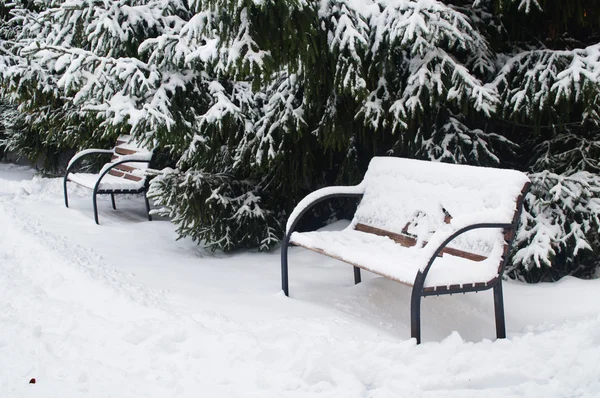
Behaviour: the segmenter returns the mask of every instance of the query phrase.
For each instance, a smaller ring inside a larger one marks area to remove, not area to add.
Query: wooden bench
[[[112,150],[96,149],[87,149],[78,153],[69,161],[64,179],[64,192],[65,206],[69,206],[68,202],[67,183],[69,181],[93,190],[92,197],[95,223],[98,224],[97,195],[102,194],[111,194],[112,208],[116,210],[115,194],[129,194],[144,193],[146,209],[149,221],[152,221],[149,202],[145,194],[148,189],[148,181],[145,172],[153,156],[153,152],[143,148],[128,136],[123,135],[118,138],[116,146]],[[99,173],[72,173],[73,169],[79,160],[89,155],[97,155],[99,154],[111,154],[111,160],[103,166]]]
[[[502,290],[502,277],[518,223],[524,198],[530,183],[526,175],[518,171],[449,164],[390,157],[377,157],[372,159],[361,184],[349,187],[340,186],[323,188],[308,195],[296,207],[289,218],[282,245],[281,262],[283,292],[289,296],[288,272],[288,246],[297,245],[353,265],[355,282],[359,284],[361,268],[412,287],[411,306],[411,334],[420,344],[420,300],[424,296],[481,291],[493,288],[497,337],[505,338],[505,325]],[[314,205],[326,200],[343,197],[360,198],[360,202],[350,226],[342,231],[294,232],[297,222]]]

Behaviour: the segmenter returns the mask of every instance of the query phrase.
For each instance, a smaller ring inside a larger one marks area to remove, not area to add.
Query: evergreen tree
[[[148,145],[164,149],[179,161],[174,167],[158,171],[149,192],[165,214],[170,215],[181,236],[189,236],[215,249],[231,250],[243,247],[271,248],[279,239],[288,213],[304,194],[324,185],[358,183],[372,155],[390,155],[496,167],[512,167],[529,171],[534,185],[526,200],[511,276],[529,279],[555,279],[566,274],[586,276],[599,266],[599,159],[600,6],[581,0],[565,3],[558,0],[236,0],[128,0],[91,2],[40,0],[34,3],[15,3],[11,22],[20,28],[15,39],[0,42],[2,92],[11,103],[18,104],[25,133],[10,135],[11,146],[28,155],[111,142],[118,133],[129,132]],[[315,217],[342,216],[348,204],[340,202],[315,210]]]
[[[503,64],[493,81],[502,99],[496,127],[519,144],[521,157],[519,164],[531,172],[532,190],[526,198],[526,206],[517,240],[520,249],[514,259],[512,275],[529,280],[555,280],[565,275],[588,277],[600,266],[599,252],[600,208],[599,160],[600,130],[599,100],[600,84],[600,5],[584,1],[521,0],[502,2],[503,44],[497,46]]]
[[[10,18],[9,7],[4,1],[0,1],[0,68],[4,68],[8,65],[5,64],[6,60],[2,57],[7,53],[5,42],[12,39],[14,32],[9,23]],[[11,119],[11,108],[3,100],[0,94],[0,160],[4,159],[7,135],[7,120]]]

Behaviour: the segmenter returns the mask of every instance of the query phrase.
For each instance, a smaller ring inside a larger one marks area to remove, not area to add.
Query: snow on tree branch
[[[423,58],[419,57],[413,58],[410,63],[410,75],[407,80],[407,84],[401,100],[408,112],[415,113],[422,112],[427,105],[432,106],[439,100],[453,102],[462,105],[469,103],[477,110],[488,116],[494,113],[498,100],[496,93],[492,87],[487,86],[470,74],[466,68],[458,63],[442,49],[436,49],[426,54]],[[429,99],[429,104],[422,102]]]
[[[452,8],[436,0],[402,1],[389,2],[384,0],[377,1],[383,9],[381,13],[374,17],[375,42],[372,51],[376,53],[385,40],[393,45],[399,45],[410,50],[411,54],[423,57],[429,52],[437,48],[459,49],[476,53],[487,49],[487,42],[470,23],[466,16]]]
[[[492,148],[493,144],[500,144],[505,147],[514,148],[517,146],[499,134],[487,133],[480,129],[471,129],[461,121],[459,116],[454,115],[449,117],[448,121],[440,127],[436,126],[433,130],[433,134],[429,137],[426,137],[420,128],[418,138],[422,141],[421,145],[420,154],[429,157],[430,160],[462,164],[491,165],[496,165],[500,163],[500,160]]]
[[[540,4],[538,0],[503,0],[503,2],[507,5],[513,4],[518,2],[519,3],[518,8],[518,10],[523,11],[527,14],[531,12],[534,8],[540,11],[543,11],[543,7]]]
[[[304,108],[300,94],[301,86],[298,75],[284,71],[266,88],[264,95],[264,104],[260,110],[260,115],[253,129],[249,130],[242,138],[236,149],[235,164],[240,165],[244,162],[248,162],[252,165],[263,165],[280,154],[285,135],[290,135],[295,131],[299,131],[306,123],[303,118]],[[251,155],[247,156],[250,151]]]
[[[527,269],[534,267],[551,266],[553,258],[561,251],[570,250],[575,257],[581,251],[590,250],[590,236],[600,233],[600,176],[587,172],[579,172],[569,175],[560,175],[545,171],[539,173],[529,174],[532,184],[531,192],[526,196],[526,205],[521,217],[521,226],[516,237],[516,243],[520,249],[515,253],[514,266],[522,265]],[[578,217],[573,216],[578,213]]]
[[[346,92],[354,97],[361,98],[365,95],[366,85],[363,61],[369,45],[370,25],[355,7],[356,2],[346,1],[322,1],[319,13],[320,18],[331,23],[331,28],[328,32],[328,45],[337,59],[336,64],[335,83],[338,88],[339,92]]]
[[[503,109],[512,117],[517,115],[528,116],[542,112],[546,107],[556,105],[561,101],[570,101],[582,103],[591,95],[597,96],[597,92],[600,88],[600,44],[581,49],[567,50],[537,50],[521,52],[507,60],[504,67],[499,71],[494,83],[503,98]],[[596,117],[597,113],[591,112],[590,117]]]

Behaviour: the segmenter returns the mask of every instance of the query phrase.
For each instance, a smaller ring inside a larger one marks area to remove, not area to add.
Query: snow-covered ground
[[[354,287],[352,270],[349,266],[299,248],[290,249],[290,299],[280,292],[279,253],[244,252],[229,254],[205,252],[187,239],[177,241],[173,226],[166,220],[145,221],[143,200],[138,197],[117,198],[117,211],[111,209],[108,197],[99,201],[101,226],[94,225],[89,190],[70,185],[70,209],[63,207],[62,180],[39,178],[28,168],[0,163],[0,397],[124,397],[370,397],[374,398],[435,396],[454,397],[600,397],[600,280],[586,281],[567,278],[556,284],[528,285],[510,282],[504,284],[508,339],[495,342],[492,292],[426,299],[423,303],[423,345],[417,346],[409,337],[409,287],[366,274],[363,283]]]

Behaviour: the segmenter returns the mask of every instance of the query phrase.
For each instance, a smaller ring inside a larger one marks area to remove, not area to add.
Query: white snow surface
[[[418,272],[426,265],[431,257],[429,252],[415,246],[411,247],[405,247],[388,238],[347,228],[343,231],[323,231],[299,233],[292,233],[291,242],[298,245],[324,251],[329,255],[381,275],[389,277],[405,284],[412,285]],[[492,255],[480,262],[470,260],[446,254],[442,257],[436,258],[425,280],[425,287],[447,286],[458,284],[489,282],[498,276],[498,269],[503,246],[497,246]]]
[[[515,203],[525,184],[529,179],[525,174],[514,170],[499,169],[442,163],[393,157],[376,157],[371,160],[363,181],[365,188],[364,197],[356,213],[354,221],[400,234],[407,223],[411,223],[408,232],[413,233],[419,241],[430,240],[431,233],[444,224],[443,208],[447,210],[453,218],[453,226],[461,227],[472,222],[512,223],[516,207]],[[478,213],[475,219],[470,215]]]
[[[99,203],[103,226],[94,225],[88,189],[75,186],[71,192],[71,209],[62,204],[62,179],[44,179],[25,168],[0,163],[0,397],[124,397],[372,397],[597,397],[600,387],[600,281],[566,278],[557,283],[532,285],[506,281],[504,288],[508,339],[495,341],[492,292],[427,298],[422,302],[423,344],[418,347],[409,337],[410,287],[364,272],[362,284],[354,286],[351,268],[332,259],[297,247],[290,250],[290,299],[280,292],[279,254],[246,251],[233,254],[207,253],[186,239],[175,241],[174,227],[166,220],[146,221],[143,201],[139,196],[117,197],[117,211],[111,209],[109,198],[101,197]],[[346,227],[338,223],[327,230]]]

